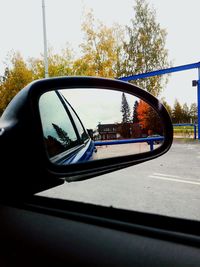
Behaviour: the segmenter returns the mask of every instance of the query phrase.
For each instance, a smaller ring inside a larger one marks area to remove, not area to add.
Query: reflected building
[[[143,134],[142,129],[139,123],[112,123],[110,124],[98,124],[97,129],[97,134],[95,135],[95,139],[100,140],[114,140],[128,138],[141,138]]]

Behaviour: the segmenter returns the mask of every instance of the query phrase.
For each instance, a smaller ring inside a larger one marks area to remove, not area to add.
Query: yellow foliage
[[[119,56],[120,56],[119,52],[122,42],[123,34],[119,26],[114,26],[110,28],[107,27],[100,22],[95,28],[94,23],[94,19],[93,15],[90,11],[86,16],[86,19],[82,25],[82,29],[85,35],[85,41],[80,46],[82,50],[82,54],[81,58],[77,59],[74,63],[73,67],[75,75],[110,77],[112,78],[118,76],[117,69],[117,63],[119,60]],[[119,37],[119,36],[121,36],[121,41]]]
[[[27,66],[23,59],[19,53],[15,53],[12,58],[11,60],[11,64],[12,64],[11,68],[6,68],[5,74],[0,83],[0,100],[1,98],[0,105],[0,113],[2,113],[7,105],[16,94],[29,83],[33,80],[33,77],[32,72]]]

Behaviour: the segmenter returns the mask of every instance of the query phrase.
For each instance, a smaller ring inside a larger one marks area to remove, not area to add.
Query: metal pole
[[[200,140],[200,68],[198,68],[198,74],[197,89],[197,96],[198,102],[197,100],[198,110],[198,140]]]
[[[196,141],[196,135],[197,129],[196,124],[194,124],[194,138]]]
[[[44,57],[45,73],[45,78],[48,78],[49,77],[48,70],[48,59],[47,46],[47,42],[46,27],[45,11],[45,2],[46,1],[42,0],[42,6],[43,22],[43,29],[44,45]]]
[[[154,147],[154,145],[153,141],[150,141],[150,151],[153,151]]]

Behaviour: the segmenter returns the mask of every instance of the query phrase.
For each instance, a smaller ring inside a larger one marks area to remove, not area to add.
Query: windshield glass
[[[46,23],[43,28],[41,1],[8,1],[1,1],[1,11],[0,21],[1,25],[0,76],[0,113],[1,115],[15,94],[29,83],[40,78],[67,76],[90,76],[123,79],[142,88],[157,97],[165,106],[171,117],[174,130],[174,140],[171,149],[161,157],[138,165],[83,181],[64,185],[39,193],[39,195],[102,205],[175,217],[200,220],[199,208],[200,204],[200,132],[197,127],[200,120],[200,106],[198,98],[200,90],[200,69],[199,58],[200,36],[198,32],[200,1],[194,0],[189,1],[131,0],[107,0],[45,1]],[[140,99],[134,99],[130,102],[127,96],[123,97],[123,106],[121,93],[118,104],[118,114],[115,110],[113,97],[108,97],[98,106],[95,98],[87,107],[88,99],[83,94],[76,97],[75,105],[67,108],[53,92],[47,98],[40,98],[41,121],[44,129],[44,138],[50,159],[64,154],[66,162],[74,162],[74,158],[92,160],[104,156],[106,151],[109,156],[116,152],[114,147],[100,146],[96,152],[95,141],[125,140],[139,138],[154,138],[153,141],[135,145],[137,154],[150,150],[151,144],[155,149],[163,145],[163,131],[161,123],[146,104]],[[145,124],[145,109],[158,124],[153,129]],[[125,144],[120,151],[121,155],[127,155],[133,145]],[[96,122],[94,126],[86,123],[90,118]],[[43,34],[44,27],[46,31],[46,40]],[[102,116],[94,118],[96,112]],[[90,112],[86,113],[90,106]]]

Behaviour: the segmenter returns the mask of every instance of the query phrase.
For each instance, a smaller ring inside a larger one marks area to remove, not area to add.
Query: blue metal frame
[[[94,141],[94,145],[97,146],[114,145],[126,144],[133,143],[138,143],[147,142],[150,146],[150,150],[151,152],[154,148],[154,142],[159,141],[163,141],[164,139],[164,137],[162,136],[158,137],[151,137],[145,138],[129,139],[116,140],[104,141]]]
[[[200,125],[200,66],[198,69],[198,74],[197,89],[197,95],[198,103],[197,101],[198,111],[198,126]],[[198,138],[200,141],[200,133],[199,126],[198,129]]]
[[[177,72],[189,70],[197,68],[200,69],[200,62],[196,62],[198,63],[195,63],[184,65],[179,66],[175,67],[168,68],[154,71],[140,74],[133,75],[125,77],[123,77],[117,78],[120,80],[127,81],[139,79],[155,76],[167,74]],[[200,73],[199,74],[200,76]]]
[[[136,80],[139,79],[146,78],[154,76],[162,75],[177,72],[184,71],[194,69],[198,69],[198,73],[197,88],[197,96],[198,114],[198,125],[200,125],[200,62],[195,63],[189,64],[168,68],[154,71],[150,72],[133,75],[125,77],[122,77],[118,78],[119,80],[126,81]],[[200,131],[198,131],[198,138],[200,141]]]

